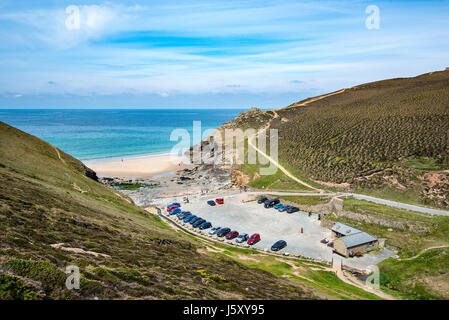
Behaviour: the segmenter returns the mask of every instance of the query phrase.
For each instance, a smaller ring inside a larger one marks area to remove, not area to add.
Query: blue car
[[[179,203],[173,203],[169,205],[172,206],[176,206],[181,207],[181,204]]]
[[[284,205],[284,206],[279,208],[278,210],[279,212],[283,212],[287,210],[290,206],[288,206]]]
[[[195,215],[191,215],[185,218],[184,219],[183,221],[186,223],[190,222],[190,221],[198,216]]]
[[[171,215],[177,214],[182,212],[181,209],[177,208],[172,210],[168,213]]]
[[[273,208],[278,209],[284,206],[283,204],[279,203],[273,206],[275,207]]]
[[[200,231],[201,230],[207,229],[213,226],[212,225],[210,222],[206,221],[207,222],[203,222],[199,227]]]

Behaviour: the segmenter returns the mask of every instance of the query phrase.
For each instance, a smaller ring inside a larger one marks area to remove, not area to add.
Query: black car
[[[295,207],[289,207],[286,211],[287,213],[291,213],[299,211],[299,208]]]
[[[280,240],[278,241],[274,244],[273,245],[271,248],[272,251],[278,251],[282,249],[287,246],[287,242],[283,240]]]
[[[264,207],[266,208],[270,208],[274,206],[276,204],[280,203],[280,200],[277,198],[270,200],[265,202]]]
[[[199,227],[199,229],[203,230],[206,229],[207,229],[213,226],[212,225],[210,222],[206,221],[207,222],[203,222]]]
[[[202,223],[206,222],[206,220],[201,218],[197,220],[191,225],[195,228],[199,227]]]
[[[266,197],[260,197],[258,201],[257,200],[258,204],[261,204],[268,200]]]
[[[193,218],[193,219],[188,222],[193,225],[197,220],[202,219],[201,217],[197,217]]]
[[[232,229],[228,228],[224,227],[226,228],[222,228],[217,232],[217,236],[220,237],[226,236],[231,230]]]
[[[216,204],[214,200],[210,200],[206,202],[208,203],[207,204],[211,206],[215,206]]]

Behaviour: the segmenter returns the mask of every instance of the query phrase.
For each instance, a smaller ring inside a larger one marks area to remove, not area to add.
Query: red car
[[[260,241],[260,235],[256,233],[257,234],[250,235],[252,236],[248,239],[247,243],[250,245],[253,245]]]
[[[215,203],[222,204],[224,203],[224,199],[222,198],[217,198],[215,201],[217,202]]]
[[[169,212],[174,209],[179,208],[179,206],[171,206],[167,208],[167,212]]]
[[[234,230],[234,231],[229,232],[226,236],[227,239],[230,240],[236,238],[239,234],[238,232]]]

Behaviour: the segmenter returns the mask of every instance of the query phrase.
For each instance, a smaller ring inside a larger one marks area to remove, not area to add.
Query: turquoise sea
[[[77,110],[71,109],[57,110],[53,109],[39,110],[8,110],[2,109],[0,113],[0,120],[21,130],[36,136],[56,146],[62,150],[83,161],[89,160],[138,157],[139,156],[169,153],[177,141],[170,141],[170,135],[173,129],[186,129],[192,136],[191,144],[199,143],[199,139],[193,142],[193,121],[201,121],[202,132],[209,129],[214,129],[237,116],[243,110],[231,109],[174,109],[158,110],[154,109],[140,110]]]

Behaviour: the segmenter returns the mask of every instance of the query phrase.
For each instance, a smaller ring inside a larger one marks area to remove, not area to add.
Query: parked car
[[[202,223],[206,222],[206,220],[201,218],[197,220],[191,225],[195,228],[199,227]]]
[[[291,213],[299,211],[299,208],[295,207],[291,207],[286,210],[287,213]]]
[[[183,216],[185,212],[183,211],[179,211],[181,212],[177,212],[176,215],[178,219],[181,219],[181,216]]]
[[[214,201],[218,204],[224,204],[224,199],[222,198],[218,198]]]
[[[283,240],[278,240],[271,248],[272,251],[278,251],[282,249],[287,246],[287,242]]]
[[[226,238],[229,240],[231,240],[237,237],[239,234],[238,232],[234,230],[235,231],[232,231],[227,234],[226,233]]]
[[[210,235],[212,235],[218,232],[221,228],[220,226],[216,226],[212,228],[209,232]]]
[[[200,217],[197,217],[193,218],[193,219],[188,222],[193,225],[194,223],[200,219],[203,219]]]
[[[269,200],[267,198],[262,196],[263,197],[260,197],[258,201],[257,200],[258,204],[262,204],[263,203],[267,200]]]
[[[214,200],[210,200],[206,202],[208,203],[207,204],[211,206],[215,206],[216,204]]]
[[[221,228],[217,233],[217,236],[220,237],[226,236],[231,230],[230,228],[224,227],[225,228]]]
[[[170,205],[174,206],[181,207],[181,204],[179,203],[173,203]]]
[[[247,242],[249,245],[253,245],[260,241],[260,239],[261,239],[259,234],[255,233],[256,234],[251,235],[251,237],[249,238]]]
[[[188,211],[182,211],[182,212],[178,214],[178,219],[180,219],[180,220],[185,218],[191,215],[192,215],[192,213]]]
[[[169,212],[175,209],[178,209],[180,207],[178,206],[171,206],[167,207],[167,212]]]
[[[207,229],[213,226],[212,225],[210,222],[206,221],[207,222],[203,222],[199,227],[200,231],[201,230]]]
[[[270,208],[279,203],[281,201],[277,198],[270,200],[265,202],[264,207],[266,208]]]
[[[279,203],[275,204],[273,207],[276,209],[278,209],[284,206],[283,204]]]
[[[170,215],[174,215],[179,213],[182,212],[180,208],[176,208],[170,211],[169,212]]]
[[[191,221],[192,220],[197,217],[196,215],[192,215],[190,216],[189,216],[183,219],[184,222],[187,223]]]
[[[320,241],[320,242],[324,244],[325,244],[329,243],[329,239],[325,238]]]
[[[241,234],[236,238],[236,242],[239,243],[241,243],[246,241],[250,238],[249,237],[247,233],[243,233]]]
[[[278,212],[283,212],[287,210],[290,206],[286,205],[284,205],[276,210],[280,211]]]

